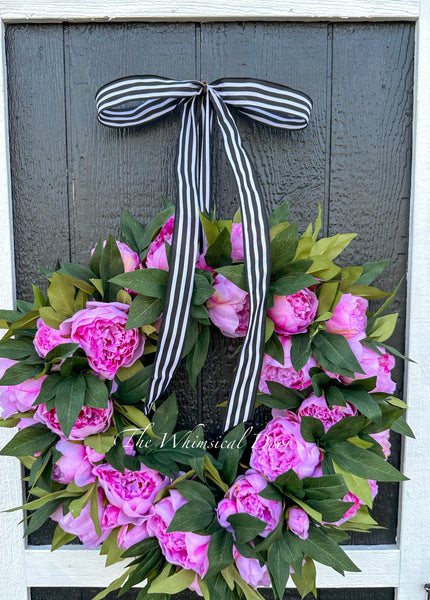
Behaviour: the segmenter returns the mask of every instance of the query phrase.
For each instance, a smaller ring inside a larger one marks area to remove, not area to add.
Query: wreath
[[[99,600],[113,590],[121,589],[120,595],[140,583],[139,600],[167,600],[171,595],[189,587],[208,600],[263,599],[257,588],[271,585],[275,598],[281,598],[290,575],[302,597],[315,590],[315,561],[341,572],[359,570],[338,544],[349,538],[347,531],[367,531],[378,526],[369,513],[380,481],[401,481],[406,478],[387,461],[390,452],[389,431],[413,436],[403,416],[406,406],[396,395],[391,373],[398,351],[386,343],[396,326],[397,314],[386,313],[395,295],[372,285],[388,261],[339,268],[333,261],[356,236],[349,233],[320,238],[321,215],[299,236],[296,222],[288,222],[288,202],[282,203],[269,217],[272,262],[263,362],[256,408],[272,415],[259,433],[241,422],[222,438],[205,439],[202,427],[177,431],[178,408],[174,391],[156,401],[149,413],[145,405],[166,294],[175,210],[170,203],[144,227],[125,210],[121,219],[121,239],[99,237],[88,266],[63,262],[55,272],[42,271],[49,281],[46,295],[34,285],[34,301],[18,301],[16,310],[0,310],[1,326],[7,330],[0,344],[2,426],[20,429],[0,454],[18,457],[27,469],[28,501],[23,507],[29,513],[25,536],[42,526],[49,517],[58,523],[51,546],[53,551],[77,537],[88,548],[100,547],[108,565],[131,558],[120,578],[95,597]],[[230,338],[242,338],[248,330],[249,302],[245,272],[241,216],[239,211],[231,222],[202,211],[200,217],[207,243],[195,266],[191,311],[183,354],[192,386],[203,367],[214,327]],[[379,307],[373,314],[369,301]]]

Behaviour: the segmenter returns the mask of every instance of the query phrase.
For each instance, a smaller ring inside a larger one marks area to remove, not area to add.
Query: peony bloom
[[[135,252],[126,244],[117,240],[116,243],[121,255],[123,261],[125,273],[133,271],[142,268],[138,254]],[[91,249],[91,256],[94,254],[95,248]],[[103,248],[106,244],[106,240],[103,241]]]
[[[233,554],[236,566],[242,579],[251,586],[255,590],[259,587],[270,587],[271,583],[269,574],[266,565],[260,566],[258,559],[247,558],[241,555],[234,545],[233,550]]]
[[[366,311],[368,306],[368,300],[348,293],[342,295],[333,312],[333,316],[326,322],[327,330],[329,332],[342,335],[348,338],[354,337],[358,335],[364,336],[367,323]]]
[[[232,223],[232,232],[231,237],[232,251],[231,258],[234,260],[244,260],[244,253],[243,232],[242,223]]]
[[[119,525],[128,524],[142,525],[147,518],[153,502],[157,494],[162,488],[170,483],[170,479],[151,469],[142,464],[139,471],[132,471],[125,469],[124,474],[116,470],[109,464],[103,464],[94,467],[93,474],[99,479],[99,484],[104,491],[109,502],[120,509],[118,520]]]
[[[95,463],[103,460],[105,455],[96,452],[88,446],[82,444],[69,442],[63,439],[56,443],[56,448],[62,455],[53,466],[52,479],[60,483],[67,484],[75,481],[77,486],[82,487],[95,481],[95,477],[92,472]]]
[[[306,332],[309,325],[315,317],[318,305],[318,299],[314,292],[306,288],[291,295],[285,296],[274,295],[274,307],[268,310],[268,315],[273,321],[275,325],[275,331],[283,335],[289,335],[302,333]]]
[[[300,432],[300,422],[294,413],[285,410],[285,416],[272,419],[260,433],[253,445],[250,462],[250,466],[264,475],[269,481],[273,481],[280,475],[291,469],[301,478],[312,476],[321,459],[321,454],[317,444],[306,442]]]
[[[177,490],[172,489],[169,496],[156,503],[153,507],[152,511],[147,523],[149,536],[156,536],[159,542],[162,551],[164,555],[169,562],[195,571],[200,577],[204,577],[208,569],[208,547],[210,542],[211,536],[203,536],[190,532],[166,532],[176,512],[187,501]]]
[[[301,539],[307,539],[308,535],[309,527],[309,518],[306,512],[302,509],[298,507],[291,507],[288,512],[288,528],[296,535]]]
[[[121,367],[130,367],[143,353],[145,339],[139,332],[137,328],[126,331],[125,328],[129,307],[128,305],[116,302],[106,303],[95,301],[89,301],[85,309],[81,310],[61,324],[60,329],[62,335],[70,337],[73,342],[77,342],[86,353],[91,368],[97,373],[108,379],[113,380],[117,371]]]
[[[160,269],[168,271],[169,267],[166,253],[165,242],[171,245],[173,236],[174,222],[174,216],[171,216],[163,226],[157,236],[155,237],[150,246],[146,258],[146,267]]]
[[[310,368],[318,366],[315,359],[311,356],[305,366],[297,373],[292,365],[290,356],[291,348],[291,338],[289,337],[280,335],[279,338],[284,350],[284,364],[282,365],[269,355],[264,355],[260,379],[259,390],[265,393],[270,393],[266,382],[271,381],[278,382],[287,387],[300,390],[304,389],[311,384],[311,379],[309,373]]]
[[[90,513],[90,502],[87,503],[78,517],[74,518],[70,511],[63,516],[63,509],[62,505],[52,514],[50,518],[58,523],[65,532],[78,536],[85,548],[94,548],[98,546],[108,537],[113,529],[104,527],[103,514],[104,510],[102,506],[103,498],[102,490],[98,489],[98,514],[102,532],[101,538],[97,534]]]
[[[118,534],[118,546],[125,550],[129,548],[135,544],[145,539],[149,536],[147,528],[147,523],[146,521],[140,525],[126,524],[122,526]]]
[[[267,500],[257,494],[267,487],[267,482],[262,475],[252,470],[248,470],[245,474],[238,477],[227,492],[227,497],[222,500],[218,505],[217,510],[217,515],[220,525],[233,533],[233,528],[227,519],[230,515],[240,513],[246,513],[256,517],[267,523],[266,527],[259,535],[265,537],[277,527],[282,515],[282,503],[277,501]]]
[[[37,379],[30,379],[16,385],[4,386],[0,386],[0,407],[2,410],[1,418],[6,419],[16,413],[36,409],[33,405],[39,394],[43,382],[47,376],[43,376]],[[6,358],[0,358],[0,376],[2,378],[6,370],[17,362]]]
[[[213,324],[217,326],[226,337],[232,338],[245,336],[248,328],[249,316],[249,302],[248,293],[244,291],[221,274],[217,274],[214,279],[214,294],[210,297],[206,303],[210,318]]]
[[[364,345],[360,343],[360,349],[355,352],[360,365],[365,373],[363,374],[355,374],[355,379],[361,379],[377,376],[376,387],[371,391],[378,392],[382,392],[392,394],[395,390],[396,386],[395,382],[391,379],[391,371],[395,365],[395,361],[394,357],[385,351],[383,347],[378,347],[381,355]],[[351,383],[353,379],[342,376],[341,380],[346,383]]]
[[[388,429],[381,432],[376,433],[372,434],[368,434],[382,447],[382,450],[386,459],[390,456],[391,446],[390,439],[389,441],[390,435],[390,430]]]
[[[353,504],[345,513],[343,517],[333,524],[336,525],[340,525],[355,516],[360,507],[365,504],[362,500],[355,495],[349,492],[344,496],[343,501],[348,502],[353,502]],[[371,493],[372,500],[375,498],[378,492],[378,486],[375,480],[369,480],[370,489]]]
[[[113,405],[112,400],[108,399],[108,408],[104,409],[87,407],[83,406],[75,424],[74,425],[68,438],[70,440],[78,441],[96,433],[100,433],[105,431],[109,428],[113,414]],[[39,422],[43,423],[55,433],[57,433],[61,438],[65,438],[60,426],[55,408],[48,411],[45,404],[40,404],[35,414],[35,419]]]
[[[60,331],[46,325],[40,317],[37,322],[37,331],[33,341],[37,354],[43,358],[45,358],[49,351],[60,344],[66,343],[66,340],[61,336]]]
[[[317,397],[314,393],[304,400],[299,409],[298,414],[300,417],[305,416],[313,417],[319,419],[324,425],[325,432],[327,432],[330,427],[345,417],[354,416],[357,414],[355,407],[348,403],[346,406],[333,406],[329,409],[325,399],[322,397]],[[283,411],[272,410],[273,416],[279,416]]]

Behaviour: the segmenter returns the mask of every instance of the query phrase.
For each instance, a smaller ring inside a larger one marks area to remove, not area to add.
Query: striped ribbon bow
[[[252,417],[264,352],[267,294],[270,278],[270,242],[268,225],[259,185],[250,160],[242,145],[240,136],[229,107],[233,107],[252,119],[278,128],[301,129],[307,126],[313,102],[304,94],[281,85],[260,80],[240,78],[220,79],[212,83],[190,80],[180,81],[149,75],[123,78],[106,84],[97,92],[96,99],[99,121],[106,126],[118,128],[134,126],[149,122],[170,112],[180,105],[183,110],[177,157],[178,200],[176,208],[167,292],[153,369],[148,391],[146,406],[148,411],[167,387],[180,360],[185,340],[193,290],[194,272],[199,246],[199,211],[210,210],[210,137],[212,117],[214,113],[221,131],[225,149],[238,186],[243,227],[245,266],[249,293],[249,327],[244,341],[232,387],[225,424],[225,430]]]

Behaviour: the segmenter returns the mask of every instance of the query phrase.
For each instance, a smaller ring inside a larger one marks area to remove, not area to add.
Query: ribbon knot
[[[189,319],[200,233],[199,211],[210,211],[210,137],[212,120],[215,115],[222,134],[224,146],[238,186],[243,227],[245,267],[249,294],[249,326],[241,351],[231,391],[225,423],[225,430],[251,417],[254,409],[264,351],[267,295],[270,279],[270,236],[260,187],[251,162],[242,144],[239,132],[229,108],[233,108],[254,120],[274,127],[288,129],[301,129],[307,126],[313,102],[307,95],[278,84],[261,80],[240,78],[220,79],[212,83],[191,80],[179,81],[156,76],[145,75],[125,78],[108,83],[97,92],[96,99],[99,122],[107,126],[118,128],[135,126],[157,119],[182,105],[181,128],[178,143],[177,171],[178,191],[167,291],[155,358],[146,403],[147,412],[166,389],[180,360]]]

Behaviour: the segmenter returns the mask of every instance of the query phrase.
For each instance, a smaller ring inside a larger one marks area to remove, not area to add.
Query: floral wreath
[[[223,439],[205,440],[201,426],[188,431],[176,431],[178,409],[174,392],[159,399],[146,416],[145,403],[166,293],[175,209],[170,203],[144,227],[125,210],[121,220],[121,239],[99,237],[88,267],[65,262],[54,272],[43,271],[49,281],[47,297],[34,285],[34,302],[18,301],[16,310],[0,310],[1,326],[8,330],[0,342],[0,388],[1,426],[20,429],[0,454],[18,457],[28,470],[28,502],[22,507],[31,512],[25,534],[31,534],[50,518],[58,523],[52,543],[53,551],[77,537],[88,548],[100,547],[108,565],[131,558],[122,576],[95,597],[99,600],[120,587],[121,594],[140,583],[139,600],[168,600],[169,596],[189,587],[207,600],[263,599],[257,588],[271,585],[275,598],[281,598],[290,575],[302,597],[315,590],[316,561],[341,572],[359,570],[339,545],[351,531],[367,531],[378,526],[369,513],[380,481],[401,481],[407,479],[388,462],[390,431],[413,436],[403,417],[406,405],[394,395],[395,387],[391,374],[398,351],[386,343],[396,326],[397,314],[385,314],[395,296],[372,285],[388,261],[339,268],[333,261],[356,236],[345,233],[318,239],[322,215],[299,236],[296,222],[288,223],[288,202],[282,203],[269,217],[272,262],[264,353],[257,404],[272,409],[272,417],[257,435],[242,423],[230,430]],[[193,386],[206,359],[213,326],[229,338],[244,337],[248,328],[249,302],[245,272],[241,211],[232,220],[219,220],[204,211],[200,216],[207,243],[195,266],[191,314],[183,354]],[[380,305],[374,314],[369,310],[369,299]]]

